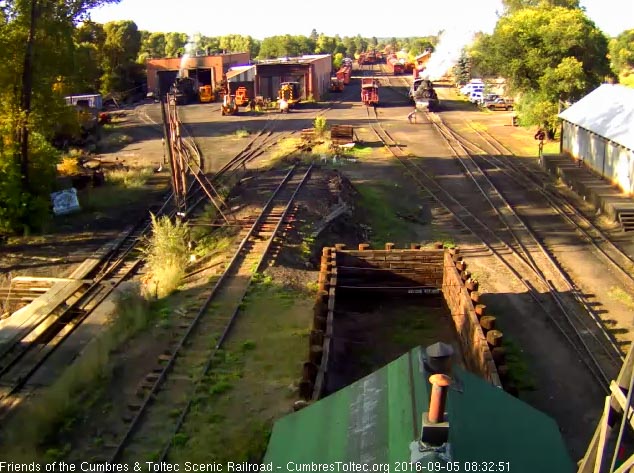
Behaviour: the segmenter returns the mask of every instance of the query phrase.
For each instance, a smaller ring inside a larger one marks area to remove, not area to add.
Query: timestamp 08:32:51
[[[441,472],[511,472],[510,462],[500,461],[455,461],[447,462],[433,461],[427,462],[423,461],[418,463],[404,462],[396,462],[393,466],[394,473]]]

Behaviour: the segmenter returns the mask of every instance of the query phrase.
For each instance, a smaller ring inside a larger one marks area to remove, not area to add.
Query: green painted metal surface
[[[416,348],[383,368],[310,406],[276,421],[263,463],[273,463],[273,471],[297,470],[302,465],[323,465],[345,462],[388,465],[390,472],[395,472],[397,462],[410,462],[409,444],[420,436],[422,414],[428,407],[430,387],[427,381],[429,374],[421,372],[419,360],[421,348]],[[454,366],[452,375],[457,382],[449,391],[447,405],[450,427],[449,439],[452,459],[461,471],[497,471],[490,468],[495,465],[499,471],[522,472],[565,473],[575,471],[555,422],[547,416],[474,375]]]

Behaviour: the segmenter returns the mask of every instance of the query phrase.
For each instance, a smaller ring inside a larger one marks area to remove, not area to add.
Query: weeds
[[[172,293],[181,283],[185,274],[185,270],[189,259],[187,245],[189,231],[187,225],[180,222],[172,223],[167,216],[157,218],[152,214],[152,234],[149,238],[147,247],[145,251],[149,271],[144,283],[144,293],[151,297],[162,298]]]
[[[249,136],[250,134],[250,133],[247,129],[243,128],[241,128],[235,131],[235,136],[239,138],[245,138]]]
[[[323,116],[317,116],[314,121],[314,127],[316,135],[316,136],[320,137],[324,135],[326,131],[327,127],[327,121],[325,117]]]
[[[503,346],[506,351],[506,363],[509,368],[509,376],[512,381],[520,391],[536,390],[536,384],[525,360],[521,350],[514,342],[504,339]]]

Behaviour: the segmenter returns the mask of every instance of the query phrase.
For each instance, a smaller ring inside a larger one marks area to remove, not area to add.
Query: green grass
[[[517,344],[505,338],[502,345],[506,351],[506,364],[509,369],[509,378],[516,386],[521,391],[531,391],[536,389],[536,382],[525,360],[523,353]]]
[[[374,151],[373,148],[365,146],[356,146],[347,151],[346,155],[355,159],[361,159],[369,157],[373,154]]]
[[[145,197],[147,190],[146,184],[149,178],[153,173],[151,168],[135,168],[137,169],[108,171],[105,175],[106,181],[106,185],[82,190],[78,192],[78,199],[83,212],[92,212],[97,213],[97,217],[102,216],[101,213],[113,208],[119,208],[132,204]]]
[[[209,256],[220,253],[230,247],[231,243],[235,240],[238,230],[235,228],[220,228],[210,233],[203,235],[197,235],[194,239],[196,242],[195,254],[199,257]]]
[[[371,244],[381,246],[388,242],[393,242],[399,244],[408,243],[413,237],[410,226],[408,223],[398,217],[395,212],[398,207],[392,204],[392,200],[402,194],[402,190],[392,185],[385,184],[363,183],[355,186],[360,195],[358,203],[363,210],[367,217],[367,223],[372,227],[372,233],[370,236]]]
[[[245,138],[249,136],[250,134],[250,133],[247,129],[243,128],[241,128],[235,131],[235,136],[239,138]]]
[[[308,349],[308,334],[311,321],[313,300],[299,292],[292,291],[278,285],[270,277],[257,274],[232,334],[213,365],[214,369],[201,385],[196,403],[179,434],[186,440],[174,446],[169,455],[169,461],[220,462],[259,462],[263,457],[274,420],[288,413],[296,396],[296,384],[301,375],[302,365]]]

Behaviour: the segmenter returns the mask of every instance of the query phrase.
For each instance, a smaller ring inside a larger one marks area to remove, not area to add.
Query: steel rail
[[[571,202],[564,196],[557,192],[544,187],[534,171],[524,164],[520,167],[507,159],[503,160],[478,147],[485,156],[478,156],[494,166],[498,170],[503,173],[526,189],[539,192],[549,203],[552,208],[563,218],[573,226],[598,252],[624,279],[626,283],[634,290],[634,261],[621,249],[599,228],[587,217],[577,210]],[[616,257],[621,259],[622,263],[617,262],[615,257],[610,255],[599,243],[605,244],[612,252],[616,253]],[[500,152],[493,143],[489,143],[489,139],[480,132],[474,129],[496,152]],[[506,153],[514,154],[500,143],[501,147],[505,148]],[[628,266],[632,269],[628,270],[624,267]],[[589,233],[596,233],[595,237]],[[581,223],[574,220],[576,217]]]
[[[311,164],[288,201],[272,233],[267,242],[259,261],[254,274],[259,272],[272,245],[294,201],[296,196],[308,178],[314,166]],[[202,380],[209,372],[212,366],[213,359],[224,343],[241,309],[239,304],[232,314],[230,320],[207,360],[200,376]],[[190,398],[184,409],[181,411],[176,424],[169,441],[167,442],[160,455],[158,461],[161,462],[165,461],[173,444],[173,440],[178,433],[191,409],[193,402],[193,398]],[[252,277],[251,276],[244,292],[240,299],[242,301],[247,295]],[[264,215],[265,210],[261,215]]]
[[[294,173],[298,165],[294,165],[285,176],[264,206],[258,217],[242,240],[229,263],[218,280],[216,282],[184,334],[180,340],[144,399],[134,417],[131,421],[108,461],[111,463],[116,462],[122,455],[130,439],[139,425],[149,406],[167,377],[181,351],[210,305],[219,289],[239,259],[246,245],[262,221],[266,212],[268,211],[276,197]]]
[[[610,358],[617,359],[622,362],[619,350],[602,326],[600,320],[565,273],[554,260],[542,243],[538,241],[536,236],[501,194],[472,156],[465,149],[463,154],[454,149],[456,156],[482,193],[487,193],[476,180],[473,170],[468,168],[467,164],[471,164],[488,185],[503,202],[506,208],[522,229],[530,238],[551,266],[551,271],[562,280],[575,299],[585,310],[605,340],[601,342],[592,331],[590,335]],[[586,322],[574,310],[572,314],[564,307],[565,302],[554,287],[551,281],[547,279],[543,272],[530,255],[530,251],[520,239],[517,234],[508,224],[506,217],[502,215],[499,207],[495,205],[487,198],[493,209],[506,224],[512,236],[525,253],[527,260],[543,284],[545,284],[557,305],[572,326],[574,317],[582,325],[587,327]],[[443,124],[438,122],[439,118],[434,117],[434,122],[444,136],[454,137],[455,133],[446,126],[442,129]],[[591,350],[586,344],[585,338],[579,332],[579,339],[589,353]],[[606,341],[610,347],[605,345]]]
[[[485,224],[463,206],[448,192],[418,166],[407,157],[386,131],[382,130],[376,118],[374,120],[378,126],[374,126],[368,108],[368,119],[373,130],[391,152],[407,170],[418,184],[440,205],[450,214],[468,231],[480,239],[483,243],[500,262],[509,269],[527,289],[529,293],[559,330],[589,369],[605,389],[606,376],[602,367],[596,367],[597,363],[593,355],[586,350],[582,350],[572,338],[568,332],[543,304],[532,284],[521,275],[492,244],[470,225],[465,222],[465,218],[470,219],[477,223],[485,232],[493,237],[494,241],[498,242],[524,265],[527,264],[516,251],[497,235]],[[439,194],[443,194],[458,206],[458,210],[452,210]],[[573,326],[576,337],[580,336],[577,329]],[[425,177],[426,183],[420,178]],[[588,357],[595,362],[588,361]],[[531,267],[527,266],[531,272]]]

